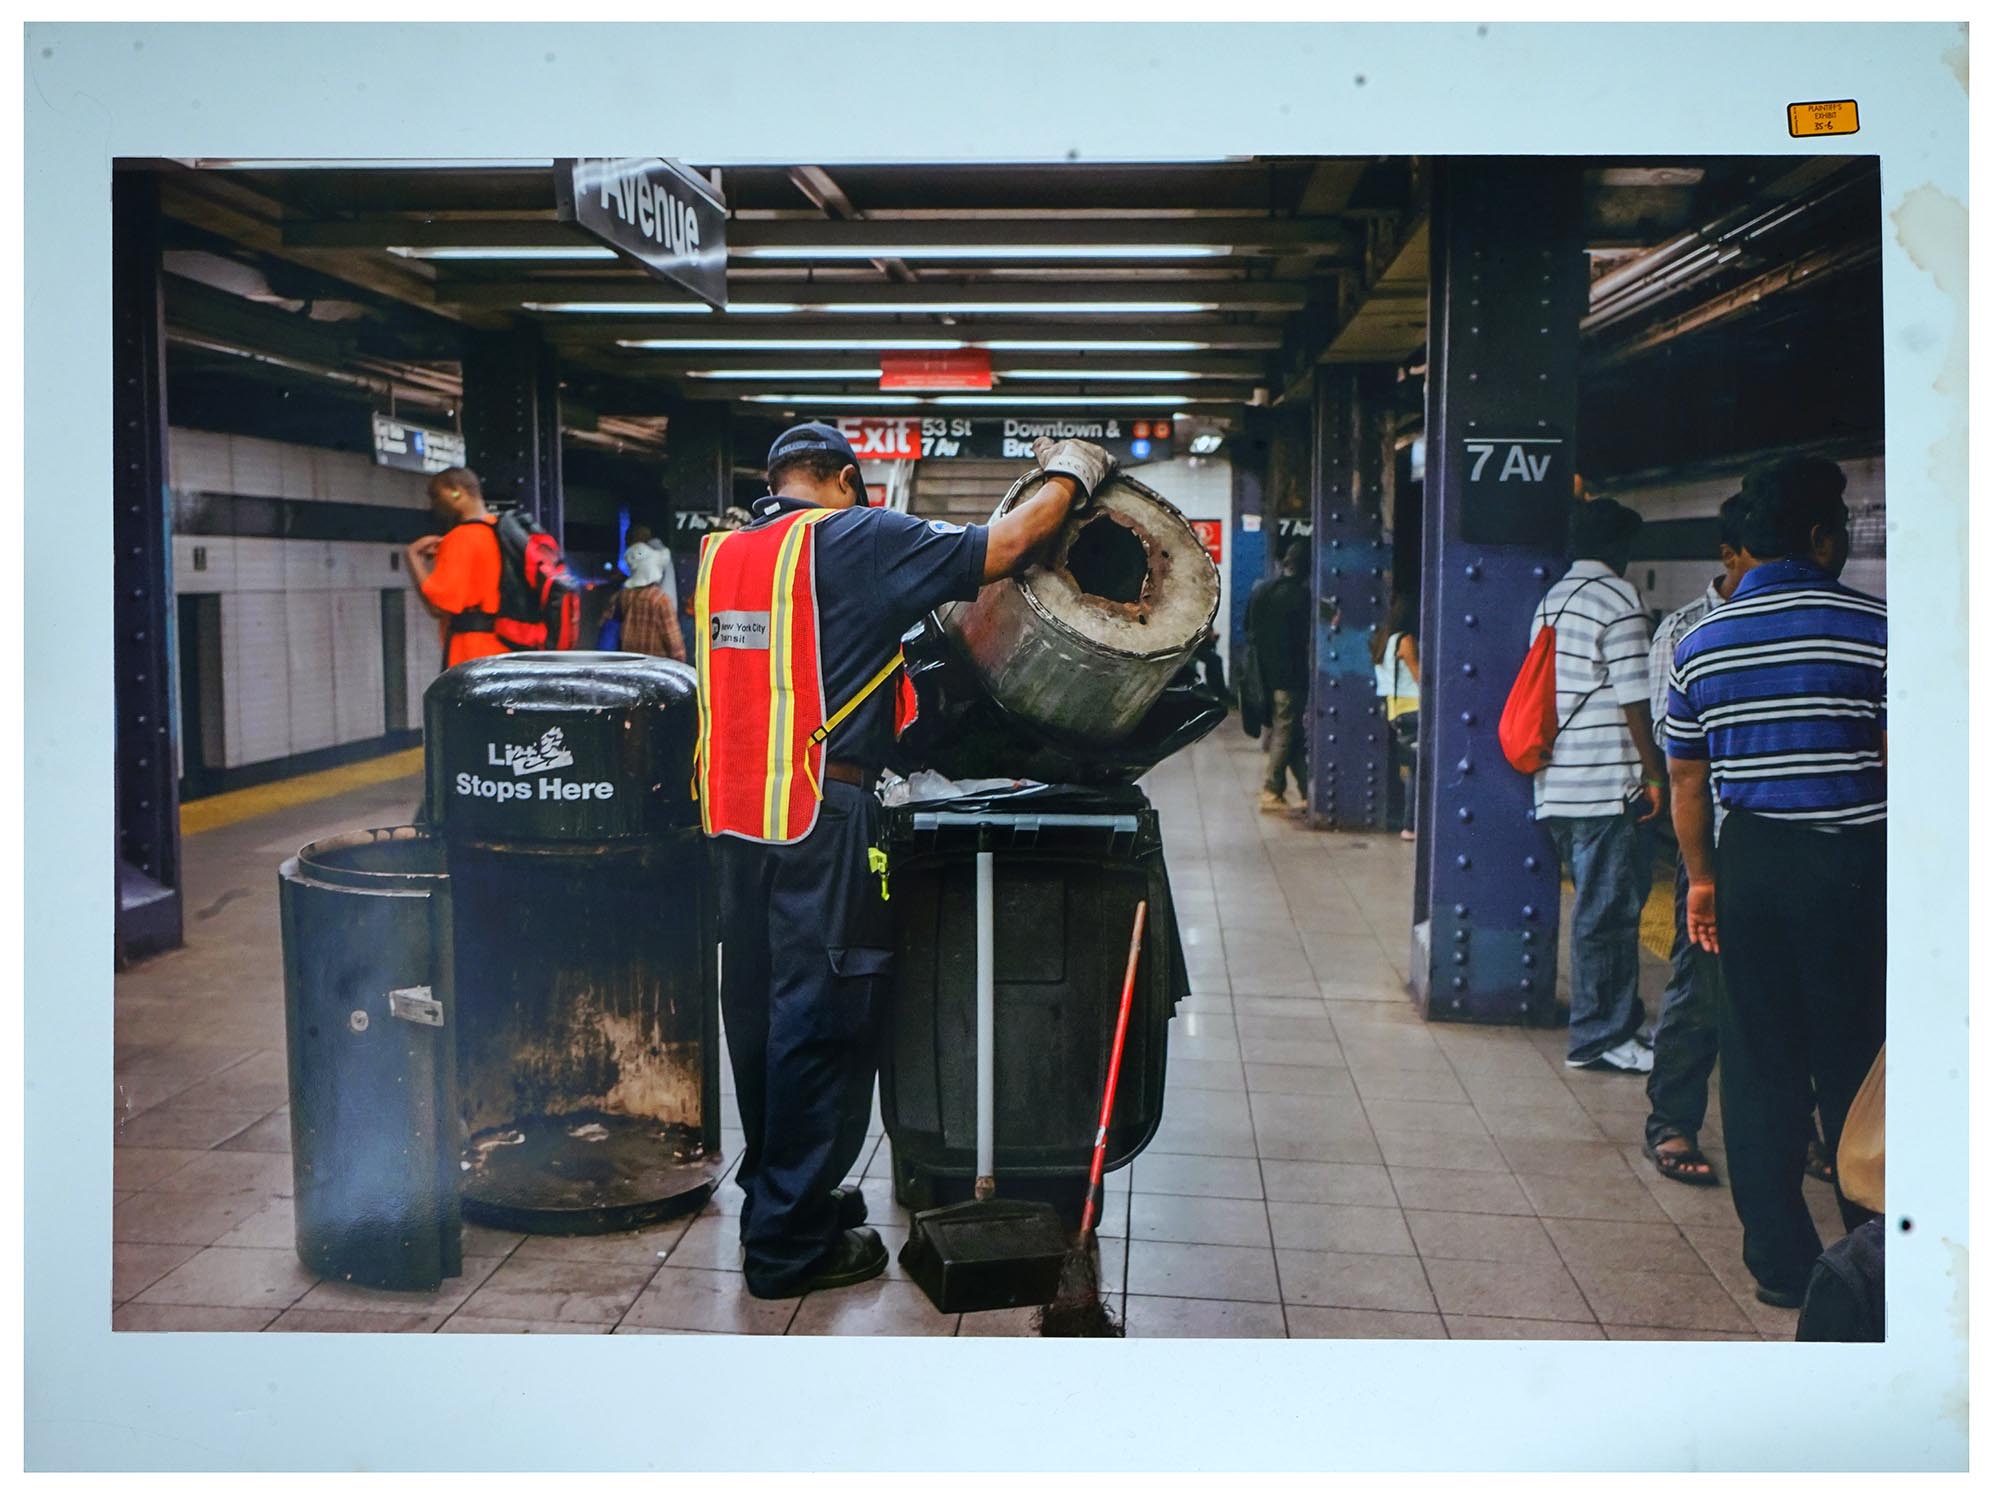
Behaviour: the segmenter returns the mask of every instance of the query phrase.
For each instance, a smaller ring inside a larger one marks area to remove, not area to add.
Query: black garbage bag
[[[905,775],[928,768],[956,781],[999,777],[1092,787],[1128,785],[1168,757],[1205,736],[1226,717],[1229,705],[1224,695],[1203,687],[1192,668],[1177,675],[1131,735],[1112,745],[1083,744],[1018,718],[989,697],[968,660],[929,616],[903,640],[905,663],[920,706],[917,719],[898,740],[890,768]]]

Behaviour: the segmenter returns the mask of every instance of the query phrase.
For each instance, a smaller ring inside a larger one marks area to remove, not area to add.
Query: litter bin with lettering
[[[628,1227],[699,1207],[721,1175],[718,1014],[704,842],[690,776],[697,724],[695,674],[684,664],[620,652],[536,652],[478,659],[453,668],[434,681],[425,698],[427,816],[440,831],[453,892],[458,1088],[467,1137],[459,1175],[466,1217],[529,1232],[581,1233]]]

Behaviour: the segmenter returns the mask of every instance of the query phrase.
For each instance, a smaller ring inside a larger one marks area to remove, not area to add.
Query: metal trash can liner
[[[279,870],[294,1193],[295,1245],[301,1263],[322,1276],[385,1289],[426,1290],[461,1272],[458,1119],[454,1094],[451,911],[441,845],[426,829],[398,827],[351,833],[309,844]]]
[[[1110,744],[1130,735],[1202,641],[1221,601],[1220,575],[1199,537],[1172,503],[1131,476],[1120,473],[1099,489],[1089,508],[1066,519],[1048,564],[986,586],[974,601],[946,604],[936,614],[946,633],[969,657],[984,687],[998,704],[1020,719],[1087,744]],[[1017,480],[994,512],[996,519],[1037,490],[1046,476],[1034,469]]]
[[[705,846],[690,782],[696,719],[694,672],[677,662],[617,652],[520,653],[462,664],[438,678],[426,695],[427,803],[441,828],[455,897],[459,1093],[468,1135],[459,1176],[467,1218],[529,1232],[588,1233],[627,1228],[699,1208],[721,1176],[720,1040]]]

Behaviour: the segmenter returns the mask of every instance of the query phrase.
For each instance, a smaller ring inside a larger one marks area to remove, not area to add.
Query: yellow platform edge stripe
[[[423,768],[423,748],[414,747],[375,758],[182,803],[180,810],[180,826],[183,836],[204,832],[389,781],[420,774]]]

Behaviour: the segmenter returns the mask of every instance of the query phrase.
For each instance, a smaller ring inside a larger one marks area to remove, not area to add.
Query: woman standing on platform
[[[1384,700],[1384,716],[1393,734],[1393,752],[1402,788],[1401,838],[1413,842],[1417,795],[1417,745],[1420,669],[1416,641],[1410,630],[1415,612],[1411,598],[1392,590],[1385,614],[1371,637],[1371,650],[1375,665],[1379,696]],[[1408,782],[1402,785],[1399,771],[1406,766],[1409,772]]]

